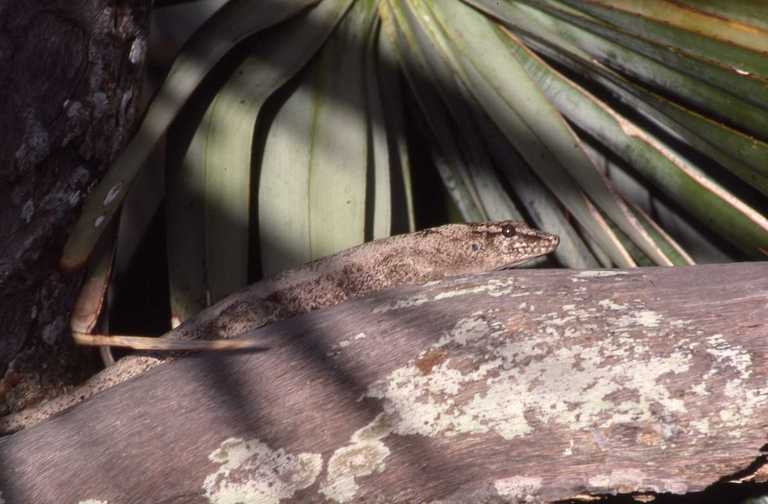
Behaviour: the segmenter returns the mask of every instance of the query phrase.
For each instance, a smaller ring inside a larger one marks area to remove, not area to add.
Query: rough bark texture
[[[62,377],[80,378],[70,373],[79,363],[71,349],[67,328],[68,314],[80,279],[78,275],[61,275],[56,267],[69,225],[75,220],[83,198],[127,140],[135,120],[147,35],[150,0],[0,0],[0,189],[0,378],[0,414],[7,412],[10,402],[19,407],[36,400],[42,392],[57,393]],[[12,388],[14,397],[5,394]]]
[[[700,490],[716,481],[744,476],[759,469],[768,423],[768,262],[683,268],[592,271],[541,270],[500,272],[396,289],[275,324],[252,333],[271,348],[261,353],[193,357],[163,366],[34,427],[0,440],[0,496],[6,503],[99,501],[114,503],[181,502],[441,502],[546,502],[591,494],[642,492],[684,493]]]

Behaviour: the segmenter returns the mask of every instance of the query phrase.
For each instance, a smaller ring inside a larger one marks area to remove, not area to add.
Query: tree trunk
[[[79,274],[63,275],[56,268],[69,226],[77,216],[84,197],[128,139],[135,121],[146,47],[150,0],[0,0],[0,183],[0,327],[0,415],[39,400],[42,395],[57,395],[68,382],[76,383],[82,379],[82,352],[73,352],[68,330],[69,312],[80,281]]]
[[[541,502],[614,493],[696,492],[715,482],[764,478],[762,452],[768,426],[768,262],[678,268],[590,271],[556,270],[505,271],[391,290],[282,322],[253,332],[270,350],[242,355],[205,355],[178,360],[115,387],[44,423],[0,440],[0,496],[7,503],[100,501],[113,503],[176,502],[335,502]]]

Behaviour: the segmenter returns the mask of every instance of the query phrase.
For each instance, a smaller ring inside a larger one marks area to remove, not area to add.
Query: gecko
[[[248,331],[300,314],[330,306],[386,288],[423,283],[448,277],[511,268],[553,252],[560,242],[556,235],[537,230],[517,221],[451,224],[372,241],[314,261],[258,282],[201,311],[160,338],[74,334],[75,341],[80,344],[122,346],[136,349],[160,351],[183,351],[251,349],[264,349],[264,341],[242,338]],[[128,380],[173,359],[155,353],[151,355],[129,355],[94,376],[74,391],[19,412],[0,418],[0,434],[16,431],[28,427],[77,404],[110,387]]]

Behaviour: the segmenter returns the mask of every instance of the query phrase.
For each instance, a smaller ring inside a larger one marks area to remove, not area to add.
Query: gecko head
[[[454,249],[457,268],[466,273],[479,272],[510,268],[537,257],[546,255],[554,251],[560,242],[558,236],[531,228],[522,222],[509,220],[493,222],[458,224],[447,225],[437,229],[448,239],[446,245]]]

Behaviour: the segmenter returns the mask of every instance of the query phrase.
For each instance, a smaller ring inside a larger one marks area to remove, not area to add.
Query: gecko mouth
[[[557,249],[560,241],[559,236],[538,231],[532,231],[532,237],[528,237],[528,246],[517,251],[525,258],[512,261],[500,267],[496,268],[496,271],[507,270],[522,267],[530,267],[546,261],[546,257]]]
[[[500,271],[509,270],[522,267],[528,267],[533,266],[546,261],[547,257],[547,253],[542,253],[540,254],[522,259],[506,264],[495,269],[495,271]]]

